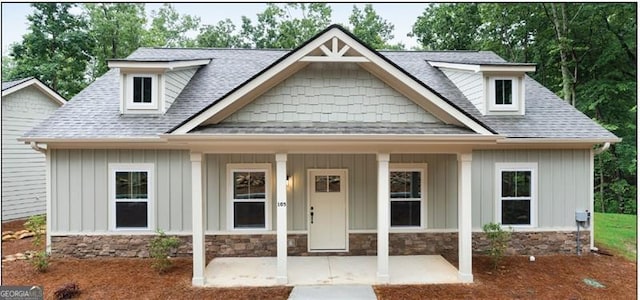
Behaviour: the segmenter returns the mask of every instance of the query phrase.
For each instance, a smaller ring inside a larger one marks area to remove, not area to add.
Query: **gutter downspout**
[[[52,222],[51,218],[52,214],[51,191],[51,155],[50,151],[46,148],[44,148],[38,145],[37,142],[31,141],[30,144],[31,148],[45,155],[45,184],[46,190],[45,194],[46,210],[46,225],[45,246],[45,250],[47,254],[51,254],[51,238]]]
[[[594,176],[595,176],[594,171],[594,157],[597,155],[602,153],[606,151],[610,148],[610,143],[606,142],[602,146],[591,151],[591,159],[590,163],[591,167],[591,187],[592,185],[591,192],[590,211],[592,212],[592,216],[590,219],[590,251],[598,251],[598,248],[595,247],[595,239],[594,234],[595,230],[595,212],[594,203],[595,199],[593,196],[594,190],[593,192]],[[602,175],[600,176],[600,180],[602,181]],[[601,181],[600,185],[602,189],[602,182]]]
[[[36,143],[38,142],[31,141],[30,144],[31,148],[41,153],[46,154],[47,150],[46,148],[43,148]]]

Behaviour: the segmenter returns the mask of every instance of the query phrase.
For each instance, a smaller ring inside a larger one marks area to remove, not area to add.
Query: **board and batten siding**
[[[287,190],[287,206],[288,230],[306,230],[307,218],[307,180],[307,169],[348,169],[349,230],[375,230],[377,225],[377,162],[374,154],[289,154],[287,160],[287,173],[291,178],[291,185]],[[427,163],[427,178],[426,229],[457,228],[457,161],[455,155],[426,154],[393,154],[390,163]],[[205,194],[207,198],[207,231],[227,231],[227,206],[230,202],[227,192],[227,164],[236,164],[267,163],[271,164],[271,228],[275,230],[275,182],[273,178],[275,171],[275,156],[271,154],[208,154],[206,158],[206,189]]]
[[[45,175],[45,155],[34,150],[27,144],[17,141],[24,133],[45,119],[60,106],[34,87],[30,86],[10,94],[2,98],[2,199],[2,219],[7,220],[23,218],[33,215],[45,213],[46,208]]]
[[[52,232],[57,233],[72,233],[105,232],[109,231],[110,204],[108,180],[109,176],[109,163],[152,163],[154,167],[154,204],[155,210],[154,215],[156,227],[167,232],[191,232],[191,165],[188,151],[174,150],[93,150],[75,149],[73,150],[51,150],[52,190]]]
[[[484,97],[483,76],[481,72],[461,71],[442,68],[442,71],[456,86],[479,111],[484,114],[486,111],[486,107]]]
[[[537,202],[538,228],[575,228],[575,209],[589,209],[590,200],[590,150],[494,150],[490,151],[474,151],[472,164],[473,228],[481,228],[483,224],[498,221],[494,214],[499,196],[495,190],[496,170],[495,163],[532,162],[537,163],[538,184],[537,191]]]
[[[173,71],[169,71],[164,74],[165,86],[165,93],[164,97],[165,105],[165,110],[168,110],[181,92],[191,79],[196,72],[198,68],[189,68]]]
[[[440,123],[441,121],[389,86],[354,63],[329,64],[311,63],[303,69],[270,90],[227,118],[222,122],[381,122],[409,122]]]

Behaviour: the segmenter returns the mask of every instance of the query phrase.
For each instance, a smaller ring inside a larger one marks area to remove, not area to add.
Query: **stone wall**
[[[93,235],[79,236],[52,236],[53,256],[90,257],[105,256],[118,257],[148,257],[148,245],[153,235]],[[207,260],[217,257],[237,257],[276,256],[276,234],[253,234],[251,235],[209,235],[205,237],[205,245]],[[457,258],[458,241],[456,232],[432,233],[391,233],[389,242],[390,246],[389,255],[442,255],[448,258]],[[507,253],[514,255],[571,254],[576,252],[575,232],[514,232]],[[288,234],[288,256],[316,256],[335,255],[339,256],[356,255],[377,255],[377,235],[373,233],[349,234],[349,252],[307,252],[307,234]],[[479,254],[484,253],[488,248],[489,242],[484,233],[473,233],[473,252]],[[172,254],[176,256],[192,256],[191,236],[179,236],[183,244]],[[589,252],[589,231],[580,232],[581,247],[583,252]]]

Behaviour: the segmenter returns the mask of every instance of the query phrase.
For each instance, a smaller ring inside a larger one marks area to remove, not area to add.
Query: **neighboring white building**
[[[32,149],[30,145],[16,139],[52,114],[55,110],[66,102],[64,98],[35,78],[26,78],[14,81],[2,83],[2,206],[2,221],[18,219],[45,213],[46,202],[45,183],[45,155]]]

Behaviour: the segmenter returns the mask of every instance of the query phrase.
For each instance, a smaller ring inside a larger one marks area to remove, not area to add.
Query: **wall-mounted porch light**
[[[288,175],[286,176],[287,184],[286,183],[287,187],[291,187],[291,180],[292,182],[291,177],[292,176]]]

